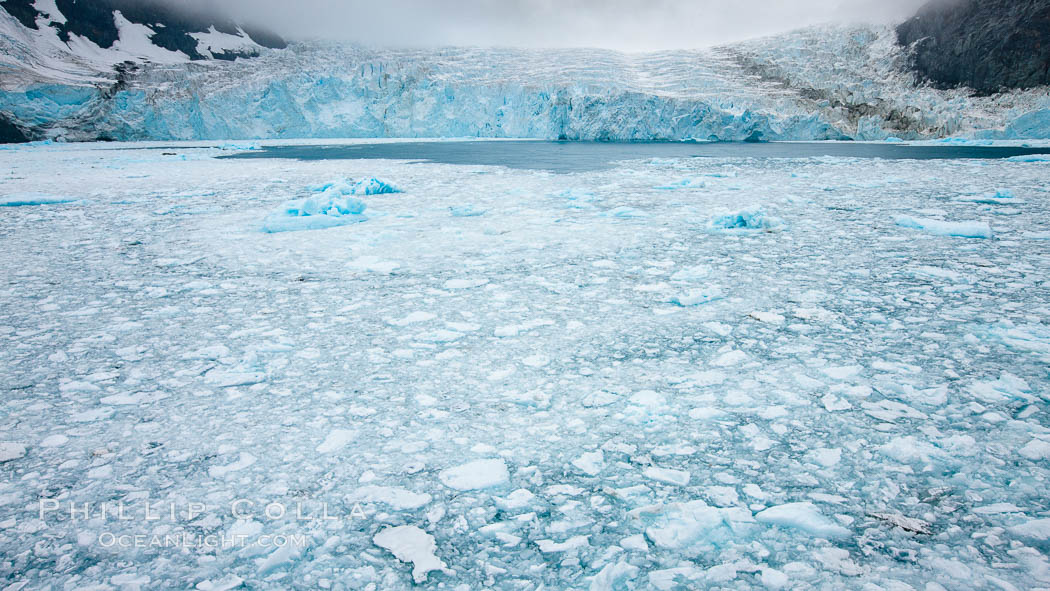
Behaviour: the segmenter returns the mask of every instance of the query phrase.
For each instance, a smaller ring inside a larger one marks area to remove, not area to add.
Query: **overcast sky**
[[[601,47],[631,51],[702,47],[780,32],[822,22],[883,22],[900,20],[914,13],[924,0],[340,0],[228,0],[224,3],[236,17],[253,19],[291,38],[328,38],[378,44],[423,46],[438,45],[489,45],[543,47]]]

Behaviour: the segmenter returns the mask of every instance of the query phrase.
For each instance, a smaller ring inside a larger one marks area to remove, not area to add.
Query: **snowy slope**
[[[282,50],[261,50],[254,60],[192,62],[172,54],[145,52],[148,33],[139,26],[122,26],[120,47],[102,52],[78,46],[72,58],[68,46],[42,32],[24,30],[14,18],[0,12],[0,48],[7,70],[0,83],[0,113],[32,137],[78,140],[214,139],[322,137],[520,137],[598,140],[793,140],[970,137],[993,138],[1040,138],[1050,136],[1050,103],[1045,88],[981,98],[916,86],[913,76],[902,73],[900,51],[892,28],[822,27],[710,50],[630,54],[601,50],[536,50],[453,48],[424,50],[378,50],[337,43],[299,43]],[[195,37],[202,53],[229,49],[237,40],[212,31]],[[115,52],[134,57],[135,65],[114,73]]]
[[[36,0],[32,2],[8,0],[0,6],[0,67],[4,72],[2,87],[6,89],[43,81],[76,84],[99,83],[111,78],[114,66],[130,62],[137,64],[180,64],[196,59],[224,59],[235,56],[250,57],[258,54],[264,48],[242,29],[230,23],[174,14],[159,7],[150,9],[116,0],[106,0],[85,8],[75,3],[67,9],[75,20],[71,21],[54,0]],[[176,48],[180,42],[196,45],[185,51]],[[215,22],[227,32],[218,31]],[[163,39],[157,36],[163,31]]]

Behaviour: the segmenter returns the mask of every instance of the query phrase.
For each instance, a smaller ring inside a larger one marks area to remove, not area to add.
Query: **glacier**
[[[0,69],[0,114],[36,139],[93,140],[197,140],[275,138],[451,137],[528,138],[613,141],[662,140],[723,141],[932,139],[952,136],[979,139],[1026,139],[1050,137],[1050,100],[1044,88],[985,97],[970,96],[964,90],[937,90],[921,85],[901,68],[902,58],[892,27],[823,26],[712,49],[632,54],[593,49],[376,49],[332,42],[301,42],[279,50],[260,49],[258,57],[227,62],[141,58],[135,54],[75,56],[46,27],[39,32],[22,29],[12,17],[0,11]],[[114,71],[112,61],[124,58],[132,61]]]

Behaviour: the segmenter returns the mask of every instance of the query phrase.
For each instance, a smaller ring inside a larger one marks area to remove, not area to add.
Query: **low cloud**
[[[705,47],[826,22],[867,22],[882,23],[899,21],[914,13],[926,0],[384,0],[380,1],[298,0],[228,0],[223,5],[234,17],[263,25],[292,39],[322,38],[376,45],[414,46],[457,45],[546,47],[600,47],[630,51]]]

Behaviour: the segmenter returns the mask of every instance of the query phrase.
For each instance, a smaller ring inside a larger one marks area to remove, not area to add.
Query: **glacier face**
[[[300,43],[283,50],[264,51],[258,58],[227,63],[142,63],[116,74],[82,64],[75,77],[56,65],[24,68],[0,87],[0,113],[36,138],[142,140],[369,137],[503,137],[590,140],[797,140],[967,137],[994,138],[1050,137],[1050,99],[1042,89],[983,98],[920,87],[897,67],[900,59],[892,28],[822,27],[715,49],[634,54],[588,49],[548,50],[453,48],[420,50],[371,49],[337,43]],[[12,46],[13,35],[0,35],[1,48]]]

